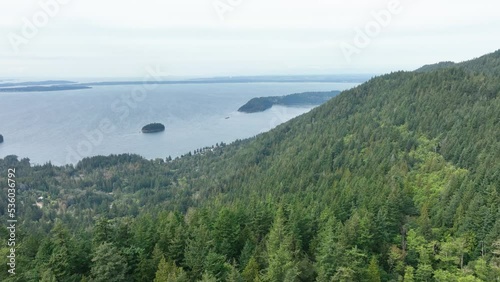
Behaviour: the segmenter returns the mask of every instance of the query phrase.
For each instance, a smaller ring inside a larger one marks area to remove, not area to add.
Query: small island
[[[292,94],[284,96],[278,96],[264,97],[254,98],[249,101],[244,105],[238,109],[239,112],[250,113],[262,112],[270,108],[275,105],[290,106],[300,106],[319,105],[327,101],[331,98],[339,94],[341,91],[331,91],[327,92],[311,92]]]
[[[142,133],[152,133],[161,132],[165,130],[165,126],[163,124],[159,123],[150,123],[152,124],[145,125],[142,129]]]
[[[0,133],[0,143],[3,143],[4,140],[2,135]]]

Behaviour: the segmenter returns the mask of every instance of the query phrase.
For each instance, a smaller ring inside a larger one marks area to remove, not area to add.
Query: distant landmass
[[[43,86],[39,85],[33,86],[11,87],[4,88],[0,88],[0,92],[29,92],[50,91],[75,90],[86,89],[90,89],[91,87],[90,86],[82,85],[68,84],[70,85],[57,85]]]
[[[195,79],[177,80],[144,81],[125,81],[91,82],[82,84],[80,85],[95,86],[133,85],[152,84],[207,84],[230,83],[294,83],[299,82],[332,83],[354,83],[363,82],[371,78],[374,75],[361,74],[359,75],[317,75],[277,76],[248,76],[226,77],[200,78]]]
[[[0,143],[3,143],[4,139],[3,140],[3,135],[0,134]]]
[[[165,126],[163,124],[159,123],[152,123],[147,125],[142,128],[142,133],[153,133],[160,132],[165,130]]]
[[[275,96],[254,98],[249,101],[244,105],[238,109],[239,112],[250,113],[262,112],[270,108],[275,105],[292,106],[319,105],[327,101],[341,92],[339,91],[331,91],[329,92],[309,92],[286,95],[287,96]]]
[[[181,84],[209,84],[232,83],[359,83],[364,82],[374,76],[370,74],[343,74],[339,75],[304,75],[282,76],[277,75],[273,76],[237,76],[200,78],[175,80],[158,80],[144,81],[140,80],[122,81],[112,81],[90,82],[82,83],[64,80],[54,80],[27,82],[6,82],[0,83],[0,92],[26,92],[71,90],[88,89],[94,86],[138,85],[158,85]]]
[[[53,85],[72,84],[76,84],[76,82],[63,80],[45,80],[47,81],[43,81],[23,82],[16,82],[0,83],[0,87],[9,87],[28,86],[34,86]]]
[[[403,281],[500,282],[500,145],[499,141],[500,101],[500,51],[460,65],[427,72],[399,71],[380,76],[340,94],[307,113],[252,138],[200,148],[172,160],[163,148],[156,148],[158,158],[149,160],[135,154],[85,157],[75,165],[32,164],[29,159],[11,155],[0,158],[0,172],[2,185],[0,221],[5,222],[16,214],[4,209],[18,202],[22,229],[17,237],[14,222],[3,228],[2,237],[12,236],[19,250],[2,247],[0,281],[88,281],[95,277],[97,281],[242,281],[290,282],[301,281],[367,281],[374,282]],[[12,266],[19,257],[15,277],[5,270],[5,265]]]

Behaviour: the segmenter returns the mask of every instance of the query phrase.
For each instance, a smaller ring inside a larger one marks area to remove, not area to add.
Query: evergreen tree
[[[116,282],[127,281],[125,275],[127,268],[126,260],[114,246],[110,243],[102,243],[96,250],[92,259],[93,264],[91,270],[92,276],[94,281],[99,282],[99,281],[106,282]]]
[[[242,277],[245,282],[252,282],[259,277],[259,266],[254,256],[252,256],[249,260],[247,264],[242,273]]]
[[[282,207],[280,207],[275,217],[275,220],[269,234],[269,237],[267,243],[267,257],[268,267],[264,277],[264,281],[275,281],[279,282],[284,281],[297,281],[299,274],[299,272],[293,248],[292,238],[290,233],[286,228],[284,212]]]
[[[93,242],[95,247],[99,246],[103,243],[108,242],[111,236],[111,231],[110,224],[108,219],[104,217],[98,217],[96,221],[93,234],[94,235],[93,240]]]
[[[339,244],[335,235],[337,231],[338,223],[334,217],[330,217],[321,231],[318,237],[319,243],[317,250],[315,267],[318,274],[317,281],[322,282],[326,282],[331,281],[334,274],[335,274],[336,270],[339,265],[338,260],[340,257],[341,248]]]
[[[202,276],[201,280],[197,280],[200,282],[217,282],[217,279],[212,275],[206,272],[202,275]]]
[[[56,282],[58,281],[55,275],[51,270],[52,269],[48,269],[44,271],[41,277],[41,282]]]
[[[167,262],[164,257],[162,257],[158,265],[158,269],[155,276],[154,281],[155,282],[187,282],[188,280],[187,274],[186,274],[182,268],[176,266],[174,262]]]
[[[192,237],[187,240],[187,243],[185,253],[185,257],[186,265],[191,271],[191,275],[197,279],[201,277],[204,271],[205,264],[205,260],[211,248],[211,243],[209,237],[209,232],[206,226],[202,225],[198,227],[193,227],[193,229],[190,233]]]
[[[226,280],[228,282],[244,282],[243,278],[238,269],[234,264],[228,264],[226,263],[225,267],[228,271],[227,277]]]
[[[374,256],[372,256],[367,271],[367,281],[374,282],[380,282],[381,280],[380,276],[380,272],[377,260]]]
[[[73,252],[68,231],[59,221],[52,230],[53,242],[53,249],[49,261],[51,271],[58,280],[68,280],[71,273]]]

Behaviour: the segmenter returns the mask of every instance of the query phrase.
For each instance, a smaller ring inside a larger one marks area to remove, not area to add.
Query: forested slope
[[[459,63],[447,62],[441,62],[436,64],[426,65],[416,70],[418,72],[427,72],[445,68],[458,67],[477,74],[481,73],[482,74],[500,76],[500,49],[490,54],[485,55],[475,59]]]
[[[500,277],[500,78],[495,70],[499,68],[498,51],[472,61],[424,72],[397,72],[377,77],[351,90],[345,91],[321,106],[270,131],[250,139],[197,150],[180,158],[148,161],[133,155],[98,157],[83,160],[75,167],[29,166],[29,161],[10,157],[0,160],[1,172],[16,166],[18,180],[19,222],[17,253],[18,271],[16,276],[8,277],[6,269],[0,275],[2,281],[288,281],[451,281],[497,281]],[[0,212],[5,223],[6,218],[7,192],[0,195]],[[2,247],[0,261],[6,267],[7,247]],[[7,231],[1,228],[0,235],[7,239]]]

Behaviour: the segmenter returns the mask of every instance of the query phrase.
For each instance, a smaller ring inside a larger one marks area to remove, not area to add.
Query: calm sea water
[[[6,141],[0,145],[0,157],[13,154],[23,158],[29,158],[32,163],[42,164],[49,161],[57,165],[75,163],[83,157],[124,153],[136,153],[149,159],[179,156],[193,150],[220,142],[229,143],[237,139],[247,138],[271,129],[281,123],[309,111],[311,107],[298,108],[276,107],[261,113],[245,114],[237,112],[238,108],[253,97],[274,96],[311,91],[346,90],[357,85],[352,83],[243,83],[241,84],[207,84],[149,85],[147,90],[142,85],[112,86],[99,86],[86,90],[51,92],[13,93],[0,93],[0,132]],[[167,127],[163,133],[145,134],[140,133],[142,126],[152,122],[161,122]]]

